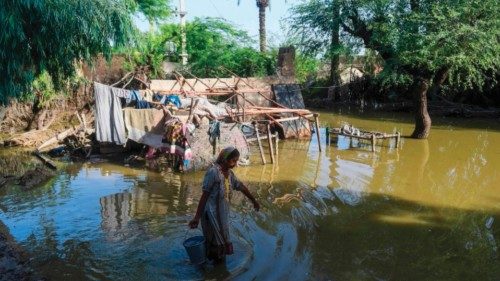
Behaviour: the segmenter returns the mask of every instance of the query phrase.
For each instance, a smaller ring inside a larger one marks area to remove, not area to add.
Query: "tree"
[[[254,42],[245,31],[238,30],[233,26],[225,21],[220,19],[208,18],[202,19],[198,18],[186,24],[187,50],[190,55],[190,59],[189,66],[192,73],[200,77],[226,76],[228,73],[220,67],[226,68],[239,75],[244,77],[269,75],[275,73],[275,57],[271,54],[261,53],[250,47]],[[163,42],[172,41],[178,46],[180,46],[180,36],[177,24],[167,24],[160,27]]]
[[[291,8],[292,15],[288,20],[290,23],[289,35],[296,40],[299,48],[303,53],[311,56],[322,55],[330,59],[330,76],[329,80],[331,85],[336,85],[340,84],[339,68],[340,62],[340,54],[344,52],[340,37],[340,5],[337,0],[328,0],[324,1],[318,0],[307,1]]]
[[[353,38],[360,40],[365,48],[376,51],[384,61],[384,69],[380,76],[388,83],[406,84],[412,90],[415,101],[415,127],[412,138],[428,138],[432,121],[427,110],[427,95],[429,91],[434,92],[445,83],[450,87],[465,89],[475,87],[479,88],[487,82],[491,84],[487,77],[495,77],[487,73],[498,73],[500,62],[500,29],[499,6],[496,0],[444,0],[438,1],[425,0],[339,0],[340,9],[339,20],[343,32]]]
[[[126,0],[130,1],[128,5],[130,11],[134,13],[138,12],[145,16],[149,23],[152,30],[154,23],[159,23],[159,21],[167,19],[172,15],[172,9],[170,5],[170,0]]]
[[[4,0],[0,6],[0,62],[0,102],[5,103],[11,98],[18,98],[30,91],[31,83],[37,76],[45,71],[52,76],[56,84],[61,78],[70,76],[75,72],[74,63],[80,60],[89,60],[94,56],[101,53],[109,57],[113,46],[130,42],[132,26],[129,11],[124,2],[109,0],[90,0],[85,2],[74,0],[27,0],[23,1],[11,0]]]
[[[485,83],[486,72],[498,72],[500,63],[498,39],[500,34],[499,8],[496,1],[482,0],[465,1],[461,0],[431,1],[421,0],[404,1],[346,1],[343,16],[343,27],[348,33],[361,39],[367,47],[376,50],[384,60],[386,73],[395,73],[404,81],[410,83],[415,101],[415,127],[412,137],[419,138],[427,138],[431,127],[431,119],[427,110],[427,93],[442,86],[446,79],[452,87],[468,88]]]
[[[268,8],[270,4],[270,0],[256,0],[256,6],[258,7],[259,11],[259,40],[260,52],[264,53],[264,51],[265,53],[267,48],[266,27],[266,8]],[[240,0],[238,0],[238,5],[240,4]]]
[[[259,39],[260,51],[262,52],[266,52],[267,42],[266,35],[266,31],[265,27],[266,27],[265,21],[266,17],[265,11],[268,6],[269,6],[270,0],[256,0],[256,4],[259,10]]]

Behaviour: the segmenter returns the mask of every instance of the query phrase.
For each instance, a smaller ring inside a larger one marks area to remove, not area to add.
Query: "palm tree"
[[[256,0],[256,4],[259,9],[259,33],[260,51],[265,53],[266,49],[266,39],[265,18],[266,20],[265,10],[269,5],[270,4],[270,0]]]
[[[265,53],[266,49],[266,39],[265,20],[266,16],[265,15],[265,10],[268,6],[269,8],[270,0],[256,0],[256,4],[259,9],[259,35],[260,51]],[[237,2],[239,6],[241,0],[236,1]]]

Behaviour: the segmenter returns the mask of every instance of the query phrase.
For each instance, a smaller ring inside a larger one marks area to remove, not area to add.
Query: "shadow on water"
[[[133,190],[98,196],[97,214],[91,214],[94,209],[90,204],[80,204],[74,209],[70,206],[51,207],[51,201],[42,202],[41,208],[33,207],[35,213],[28,211],[30,207],[21,202],[16,214],[9,212],[2,216],[17,237],[27,236],[21,243],[34,255],[36,266],[52,280],[165,280],[233,279],[238,280],[484,280],[498,280],[500,273],[498,250],[500,231],[500,212],[496,211],[441,207],[418,203],[388,195],[357,191],[350,188],[298,185],[296,181],[277,180],[272,183],[273,188],[260,188],[257,193],[262,205],[262,212],[255,213],[248,202],[238,195],[233,198],[234,211],[231,216],[232,234],[236,244],[236,255],[229,258],[227,266],[204,270],[190,265],[181,243],[185,234],[184,230],[199,194],[194,184],[198,179],[176,188],[163,189],[145,183],[152,182],[146,175]],[[32,225],[20,231],[14,220],[30,220]],[[255,187],[264,184],[260,181],[247,183]],[[62,212],[65,216],[59,216],[53,212]]]
[[[191,265],[182,245],[186,232],[186,224],[194,213],[200,196],[203,173],[179,174],[166,171],[159,172],[104,163],[68,166],[55,180],[37,189],[23,192],[15,187],[5,189],[0,197],[0,219],[9,227],[14,237],[33,255],[33,264],[51,280],[201,280],[205,279],[264,280],[499,280],[500,272],[498,249],[500,241],[500,201],[498,185],[498,133],[482,132],[472,137],[460,135],[456,138],[438,132],[428,141],[404,140],[400,149],[390,146],[377,148],[376,154],[363,146],[348,149],[342,139],[319,152],[314,137],[311,142],[289,141],[280,143],[277,164],[237,168],[236,173],[258,197],[263,211],[256,213],[240,193],[232,198],[231,232],[236,254],[229,257],[225,267],[198,268]],[[392,128],[400,125],[393,123],[379,123],[381,127]]]
[[[280,206],[264,200],[263,211],[257,215],[250,212],[249,205],[238,208],[239,215],[233,217],[234,234],[245,238],[251,247],[252,257],[244,266],[245,271],[234,279],[241,280],[257,279],[266,280],[325,280],[329,279],[348,280],[468,280],[496,280],[500,274],[498,254],[498,237],[500,230],[497,224],[487,225],[493,218],[497,223],[500,219],[499,213],[432,207],[383,195],[371,194],[328,193],[323,189],[320,196],[315,190],[302,189],[290,204]],[[165,230],[166,225],[155,227],[155,223],[133,219],[120,229],[105,229],[118,241],[107,241],[108,246],[98,246],[99,242],[74,239],[63,241],[58,239],[53,223],[44,220],[44,232],[36,238],[30,236],[27,242],[42,266],[56,281],[58,276],[65,276],[75,280],[84,280],[90,277],[100,280],[112,280],[118,278],[147,276],[146,280],[158,280],[161,276],[174,279],[222,278],[232,276],[228,269],[219,267],[204,274],[190,266],[179,247],[169,244],[165,236],[179,243],[179,237]],[[341,197],[360,196],[362,201],[356,206],[346,205]],[[126,251],[122,252],[123,243],[128,243],[130,236],[136,237]],[[109,259],[109,254],[116,254],[125,265],[116,265],[118,261]],[[179,232],[186,220],[178,218],[180,225],[175,226]],[[276,185],[288,185],[294,183],[280,182]],[[249,254],[236,251],[238,255]]]

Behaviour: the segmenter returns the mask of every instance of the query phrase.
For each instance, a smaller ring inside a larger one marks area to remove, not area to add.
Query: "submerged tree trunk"
[[[340,30],[340,7],[336,0],[332,2],[332,8],[334,23],[332,27],[331,40],[331,47],[330,45],[331,53],[330,78],[331,85],[340,86],[340,77],[339,72],[340,56],[337,50],[340,44],[340,38],[339,34]]]
[[[426,139],[429,134],[431,126],[431,119],[428,112],[427,105],[427,92],[429,88],[429,80],[419,78],[415,83],[413,91],[415,111],[415,127],[414,131],[411,136],[413,138],[422,139]]]
[[[265,14],[265,10],[267,6],[267,1],[261,1],[257,0],[257,5],[259,9],[259,32],[260,50],[263,54],[266,50],[266,38],[265,19],[266,15]]]

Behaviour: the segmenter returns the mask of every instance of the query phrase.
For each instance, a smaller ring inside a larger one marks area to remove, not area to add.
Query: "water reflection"
[[[27,193],[10,187],[0,199],[0,219],[7,224],[16,238],[32,253],[36,265],[53,280],[200,280],[204,279],[273,280],[499,280],[500,272],[498,249],[500,241],[500,192],[498,168],[500,164],[499,132],[436,127],[428,141],[405,139],[399,149],[386,146],[378,147],[375,153],[362,146],[347,149],[340,140],[319,152],[315,137],[310,142],[298,141],[281,142],[277,164],[271,165],[258,165],[237,168],[236,173],[258,197],[263,209],[257,214],[242,196],[234,196],[230,223],[237,253],[229,258],[226,266],[203,270],[190,265],[182,245],[188,221],[194,212],[201,192],[202,173],[180,175],[166,171],[154,172],[105,163],[71,167],[53,182]],[[342,116],[322,114],[325,123],[348,122],[364,129],[410,131],[414,128],[410,124]],[[254,151],[254,162],[259,163],[258,150]]]
[[[132,195],[129,193],[119,193],[100,198],[101,211],[102,221],[101,226],[105,232],[115,232],[122,229],[125,226],[131,221],[131,207]]]

